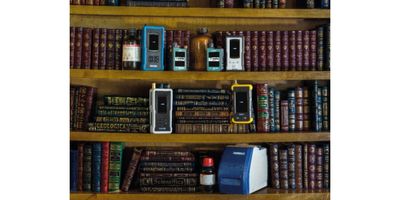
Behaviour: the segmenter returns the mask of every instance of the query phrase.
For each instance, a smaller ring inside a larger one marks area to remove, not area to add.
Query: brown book
[[[190,49],[190,44],[191,32],[188,30],[181,32],[183,33],[182,36],[183,46],[187,46],[188,49]],[[222,38],[221,39],[222,41]]]
[[[84,5],[84,1],[85,0],[72,0],[72,4],[75,5]],[[83,3],[81,3],[82,1]]]
[[[70,68],[73,68],[74,66],[74,54],[75,38],[75,27],[70,27]]]
[[[266,8],[272,8],[272,1],[274,0],[266,0]]]
[[[101,192],[103,193],[108,192],[108,188],[109,172],[110,151],[110,142],[102,142],[102,147],[101,170]]]
[[[303,71],[309,71],[310,69],[310,30],[309,32],[308,30],[303,32],[303,65]]]
[[[325,58],[324,51],[324,29],[321,25],[321,27],[318,27],[317,32],[317,68],[316,66],[317,70],[318,70],[322,71],[324,67],[324,62]]]
[[[76,27],[75,30],[75,38],[74,55],[74,69],[81,69],[82,57],[82,52],[83,28],[81,27]]]
[[[303,69],[303,31],[296,31],[296,70],[298,71],[302,71]]]
[[[321,147],[317,147],[316,150],[316,189],[322,189],[323,187],[323,148]]]
[[[260,132],[269,132],[270,130],[270,124],[269,119],[270,115],[269,106],[269,97],[268,84],[256,84],[257,102],[257,131]]]
[[[279,0],[279,8],[286,8],[287,1],[285,0]]]
[[[134,153],[133,151],[132,157],[129,163],[128,168],[125,174],[121,188],[122,191],[126,192],[128,191],[133,180],[133,178],[137,169],[137,168],[140,158],[142,151],[142,149],[134,149]]]
[[[289,31],[289,62],[291,72],[296,70],[296,37],[296,31]]]
[[[311,32],[310,30],[310,67],[312,71],[314,71],[316,70],[317,62],[317,34],[316,30],[312,30]]]
[[[323,166],[323,185],[325,189],[329,189],[330,187],[330,145],[328,144],[324,144],[323,147],[323,157],[324,161]]]
[[[110,70],[115,69],[115,29],[108,29],[107,32],[107,39],[106,52],[106,56],[107,60],[106,61],[106,69]]]
[[[311,124],[310,119],[311,119],[310,112],[310,100],[309,89],[306,87],[304,87],[303,90],[303,130],[306,131],[310,131]]]
[[[308,158],[308,148],[309,144],[303,144],[303,187],[304,189],[308,189],[309,185],[308,176],[309,178],[308,173],[308,165],[309,167]]]
[[[77,191],[83,191],[83,181],[84,161],[84,143],[79,143],[77,148],[78,150],[78,174],[77,187]]]
[[[281,71],[281,64],[282,66],[281,59],[281,31],[275,31],[274,36],[274,66],[276,71]]]
[[[100,0],[100,5],[106,5],[106,0]]]
[[[123,69],[122,68],[122,54],[123,36],[123,30],[121,29],[116,29],[115,32],[115,65],[114,69],[119,70]]]
[[[297,87],[295,91],[296,105],[296,111],[295,115],[296,115],[295,127],[296,131],[303,131],[303,88],[299,87]]]
[[[217,48],[223,48],[224,44],[223,39],[223,33],[222,31],[218,31],[214,33],[214,37],[215,45]],[[246,49],[245,51],[245,57],[246,55]],[[245,43],[246,46],[246,41]],[[246,36],[245,39],[246,40]]]
[[[287,189],[289,188],[289,184],[288,167],[288,150],[286,149],[280,149],[279,152],[279,167],[280,175],[279,173],[280,179],[280,188],[283,189]]]
[[[100,30],[99,28],[95,28],[94,30],[93,28],[92,39],[92,56],[91,65],[91,69],[98,69],[99,67],[99,54],[100,36]]]
[[[258,47],[259,45],[258,49],[259,67],[259,71],[266,71],[266,32],[264,31],[259,31],[258,34]]]
[[[316,188],[316,145],[314,144],[309,144],[308,147],[308,189],[312,189],[312,190]]]
[[[107,62],[107,29],[103,28],[101,28],[100,31],[99,56],[99,69],[106,69]]]
[[[266,49],[266,53],[267,71],[273,71],[274,69],[274,32],[272,31],[266,31]]]
[[[279,161],[279,155],[278,157],[279,151],[278,153],[279,148],[278,144],[271,144],[270,147],[270,156],[271,170],[272,188],[279,189],[280,187],[280,178]]]
[[[303,187],[303,156],[302,145],[298,144],[296,145],[295,146],[295,169],[296,189],[302,189]]]
[[[100,4],[100,0],[94,0],[93,3],[93,5],[99,6]]]
[[[92,0],[85,0],[85,5],[94,5],[94,1]]]
[[[251,66],[251,71],[259,71],[258,53],[258,32],[256,31],[251,31]]]
[[[85,130],[87,130],[89,121],[90,121],[92,113],[93,113],[94,107],[94,102],[96,101],[97,89],[93,87],[87,87],[86,99],[85,110],[84,121],[84,125],[83,125]]]
[[[251,71],[252,58],[251,53],[252,53],[251,48],[251,31],[245,31],[244,33],[245,49],[244,56],[244,60],[245,70],[247,71]]]
[[[174,30],[173,33],[173,42],[176,42],[179,47],[182,47],[182,31],[180,30]]]
[[[81,69],[90,69],[91,65],[91,56],[92,50],[91,52],[92,40],[92,29],[90,28],[85,28],[83,29],[82,44],[82,64]]]
[[[174,31],[172,30],[167,30],[166,33],[166,41],[165,39],[166,44],[165,61],[165,66],[170,66],[171,61],[170,60],[171,56],[170,56],[172,52],[172,47],[174,39]]]
[[[281,64],[282,62],[282,70],[284,71],[288,71],[289,69],[289,35],[288,31],[282,31],[282,35],[281,37],[282,45],[281,50],[282,56],[281,54],[282,59]]]
[[[288,101],[286,100],[281,100],[281,115],[280,113],[281,121],[281,131],[284,132],[288,132],[289,130],[289,108]]]
[[[295,148],[295,145],[289,145],[288,150],[288,178],[289,188],[292,189],[296,189],[296,176],[295,172],[296,168]]]
[[[224,5],[225,8],[233,8],[234,6],[234,0],[225,0]]]

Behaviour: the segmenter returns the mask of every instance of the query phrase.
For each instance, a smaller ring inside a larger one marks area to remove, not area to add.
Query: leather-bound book
[[[259,71],[258,53],[258,32],[256,31],[251,31],[251,62],[252,66],[251,67],[251,71]]]
[[[272,8],[279,8],[279,1],[281,0],[272,0]]]
[[[126,192],[128,191],[133,180],[134,175],[137,170],[137,168],[140,158],[142,151],[141,149],[134,149],[132,156],[125,174],[121,188],[122,191]]]
[[[281,50],[282,56],[281,54],[282,62],[281,60],[282,66],[282,71],[288,71],[289,69],[289,32],[287,31],[283,31],[281,32],[282,34],[281,38],[282,44]]]
[[[320,0],[320,8],[330,8],[330,0]]]
[[[110,150],[110,142],[102,142],[102,151],[101,170],[101,192],[103,193],[108,192],[108,188],[109,174],[108,175],[109,168]]]
[[[84,3],[84,0],[72,0],[72,4],[75,5],[83,5]],[[83,3],[81,3],[82,1]]]
[[[84,162],[83,181],[83,190],[86,191],[91,191],[92,169],[92,145],[89,143],[88,143],[84,145]]]
[[[319,108],[322,108],[321,103],[321,91],[319,87],[319,82],[316,80],[314,80],[312,86],[312,107],[311,105],[312,110],[311,115],[312,113],[312,129],[317,132],[321,131],[322,127],[318,126],[320,125],[320,120],[322,120],[319,115]],[[322,109],[320,110],[322,111]],[[322,112],[320,113],[322,114]]]
[[[268,98],[269,102],[269,110],[270,128],[270,132],[276,132],[276,129],[275,124],[276,126],[275,119],[275,102],[274,98],[275,94],[275,89],[271,87],[268,88],[269,96]]]
[[[115,62],[114,66],[115,65],[114,69],[119,70],[123,69],[122,68],[122,54],[123,36],[123,30],[121,29],[116,29],[115,32]]]
[[[223,48],[224,44],[223,36],[223,32],[221,31],[216,31],[214,34],[215,46],[218,48]],[[249,42],[250,40],[250,34],[248,35],[249,37]],[[245,50],[245,57],[246,55],[246,48]],[[246,37],[245,35],[245,42],[247,38]],[[245,48],[246,46],[246,41],[245,43]]]
[[[171,56],[170,56],[172,52],[172,47],[174,39],[174,31],[172,30],[166,30],[166,43],[165,60],[164,58],[165,62],[165,66],[170,66],[170,62]]]
[[[310,114],[310,98],[309,89],[306,87],[304,87],[303,90],[303,130],[306,131],[310,131],[311,124],[310,119],[311,119]]]
[[[123,143],[119,142],[111,142],[110,145],[110,156],[109,169],[109,173],[108,190],[111,192],[118,192],[120,189],[121,171],[122,161]]]
[[[328,144],[324,144],[323,147],[323,155],[324,159],[323,168],[323,185],[325,189],[329,189],[330,187],[330,145]]]
[[[84,143],[78,143],[77,147],[78,153],[78,172],[77,187],[77,191],[83,191],[83,186],[84,162]]]
[[[85,28],[83,29],[82,44],[82,64],[81,69],[90,69],[91,65],[91,56],[92,50],[91,52],[92,40],[92,29],[90,28]]]
[[[106,54],[106,69],[111,70],[115,68],[115,29],[108,29],[107,32],[107,37]]]
[[[308,147],[308,187],[309,185],[308,189],[312,189],[312,190],[316,188],[316,145],[314,144],[309,144]]]
[[[79,89],[78,90],[77,94],[78,98],[77,97],[76,116],[74,122],[74,128],[77,130],[83,130],[84,128],[85,115],[86,109],[87,91],[88,87],[82,86],[77,88]]]
[[[324,70],[330,70],[330,23],[329,23],[325,26],[324,27],[324,41],[325,47],[324,56],[325,54]]]
[[[309,144],[303,144],[303,187],[304,189],[308,189],[309,185],[308,176],[309,178],[308,173],[308,165],[309,167],[308,158],[308,148]]]
[[[173,41],[177,43],[179,47],[182,47],[182,31],[180,30],[174,30],[173,35]]]
[[[224,8],[225,6],[225,0],[217,0],[216,5],[217,8]]]
[[[253,0],[243,0],[243,7],[246,8],[252,8],[253,6]]]
[[[296,31],[289,31],[289,59],[290,71],[295,71],[296,69],[296,62],[297,64],[296,55]]]
[[[266,59],[267,71],[273,71],[274,69],[274,32],[272,31],[266,31]]]
[[[329,131],[330,128],[329,123],[329,93],[328,88],[327,86],[323,86],[322,89],[322,130],[327,131]]]
[[[101,28],[100,31],[100,35],[99,52],[99,69],[106,69],[107,61],[107,29],[103,28]]]
[[[85,5],[94,5],[94,1],[92,0],[85,0]]]
[[[266,8],[272,8],[272,1],[274,0],[266,0]]]
[[[296,173],[295,169],[296,169],[295,149],[295,145],[289,145],[288,148],[288,178],[289,188],[292,189],[296,189]]]
[[[253,8],[260,8],[260,0],[253,0]]]
[[[310,66],[311,70],[314,71],[316,70],[317,62],[317,31],[315,30],[311,30],[310,33]]]
[[[100,0],[100,5],[104,5],[102,6],[106,5],[106,0]]]
[[[296,70],[298,71],[302,71],[303,69],[303,31],[299,31],[301,30],[297,31],[296,32],[296,48]]]
[[[260,0],[260,8],[266,8],[266,0]]]
[[[303,156],[302,145],[298,144],[296,144],[295,147],[295,179],[296,189],[302,189],[303,187]]]
[[[225,2],[224,7],[227,8],[233,8],[234,6],[234,0],[225,0]]]
[[[303,105],[304,107],[303,100],[303,88],[299,87],[297,87],[295,91],[296,111],[295,116],[296,114],[296,120],[295,127],[296,131],[303,131],[303,125],[304,127],[303,120]]]
[[[288,150],[286,149],[279,149],[279,167],[280,175],[279,173],[280,179],[280,188],[283,189],[289,189],[289,184],[288,167]]]
[[[323,187],[323,147],[317,147],[316,150],[316,189],[322,189]]]
[[[74,66],[74,54],[75,38],[75,27],[70,27],[70,68],[73,68]]]
[[[309,32],[308,30],[303,32],[303,71],[309,71],[310,69],[310,36],[310,30]]]
[[[181,45],[186,46],[187,46],[188,49],[190,49],[190,42],[191,32],[188,30],[184,30],[186,31],[182,31],[182,40],[183,44]]]
[[[275,132],[280,132],[281,129],[280,124],[280,95],[281,97],[280,92],[279,90],[275,90],[274,95],[274,107],[275,105],[274,112],[275,110],[274,116],[275,120],[274,118],[275,126]]]
[[[289,130],[289,112],[288,101],[286,100],[281,100],[281,115],[280,113],[281,121],[281,132],[288,132]]]
[[[324,29],[321,25],[317,30],[317,70],[322,71],[324,67],[324,57],[325,59],[324,50]]]
[[[93,3],[93,5],[99,6],[100,4],[100,0],[94,0]]]
[[[245,69],[246,71],[250,71],[252,70],[251,66],[252,62],[252,58],[251,39],[251,31],[245,31],[244,34],[245,45],[244,60]]]
[[[315,8],[315,0],[305,0],[306,8],[311,8],[309,9]]]
[[[99,67],[99,55],[100,37],[100,30],[99,28],[95,28],[93,29],[92,38],[92,52],[91,69],[98,69]]]
[[[70,152],[70,190],[71,192],[75,192],[77,191],[77,187],[78,171],[78,151],[75,149],[71,149]]]
[[[259,71],[266,71],[266,32],[264,31],[259,31],[258,34],[258,53]]]
[[[319,87],[317,93],[317,112],[318,126],[318,130],[321,131],[323,126],[323,122],[322,107],[322,88]]]
[[[274,66],[276,71],[281,71],[281,64],[282,66],[281,59],[281,31],[275,31],[274,36]]]
[[[102,151],[101,146],[102,148],[102,143],[97,142],[92,144],[92,156],[93,154],[92,161],[92,191],[95,192],[100,192],[101,190],[101,163]]]
[[[257,84],[256,86],[257,100],[257,132],[263,133],[264,132],[268,132],[270,131],[269,118],[269,99],[268,84]]]
[[[286,0],[279,0],[279,8],[286,8],[286,2],[287,4]]]
[[[70,130],[74,129],[73,128],[74,118],[75,109],[74,108],[76,103],[75,101],[75,97],[77,88],[73,86],[71,86],[70,89]]]
[[[81,27],[76,27],[75,30],[75,38],[74,55],[74,69],[81,69],[82,57],[82,52],[83,28]]]
[[[280,167],[279,169],[280,164],[279,155],[279,148],[278,144],[271,144],[270,147],[269,151],[270,155],[271,171],[272,188],[279,189],[280,187]]]
[[[87,126],[91,118],[91,114],[93,113],[94,107],[94,102],[96,101],[97,89],[93,87],[87,87],[86,96],[85,110],[84,117],[83,126],[84,130],[87,130],[88,127]]]
[[[289,115],[289,131],[292,132],[296,130],[296,105],[295,90],[292,90],[292,89],[288,91],[288,97]]]

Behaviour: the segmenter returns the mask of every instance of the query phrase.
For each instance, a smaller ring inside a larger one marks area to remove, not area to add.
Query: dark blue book
[[[95,192],[100,192],[101,184],[101,164],[102,144],[100,143],[94,143],[92,147],[92,191]]]
[[[289,125],[289,131],[293,132],[294,130],[295,132],[296,122],[296,104],[295,91],[296,90],[292,89],[288,91],[288,101]]]
[[[322,90],[320,86],[317,91],[317,130],[315,131],[321,131],[323,126],[323,122],[322,107]]]
[[[330,8],[330,0],[321,0],[320,6],[322,7],[320,8]]]
[[[312,118],[313,130],[317,132],[322,130],[322,101],[321,90],[319,87],[319,83],[316,79],[316,81],[313,81],[312,90]]]
[[[84,145],[83,160],[83,191],[91,191],[91,179],[92,171],[91,173],[92,167],[92,148],[91,144],[86,144]]]
[[[269,89],[269,96],[268,101],[269,99],[270,117],[270,132],[276,132],[275,115],[275,89],[271,87]]]
[[[76,150],[70,150],[70,191],[72,192],[76,192],[77,190],[78,171],[78,151]]]
[[[119,6],[120,5],[120,1],[118,0],[106,0],[106,5],[113,6]]]

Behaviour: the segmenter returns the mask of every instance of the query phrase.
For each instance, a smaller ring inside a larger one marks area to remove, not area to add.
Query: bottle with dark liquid
[[[208,46],[209,43],[213,41],[210,35],[208,35],[208,31],[207,28],[203,27],[198,30],[198,35],[191,39],[190,52],[190,60],[191,60],[190,64],[191,70],[198,71],[206,71],[206,50]]]
[[[141,60],[141,51],[139,41],[139,37],[137,37],[137,32],[135,28],[133,28],[129,30],[129,35],[126,39],[123,44],[122,53],[122,66],[124,70],[135,70],[139,69]]]
[[[215,186],[216,185],[215,180],[215,175],[214,162],[213,158],[209,157],[204,157],[202,161],[202,166],[200,174],[200,190],[204,192],[214,192]]]

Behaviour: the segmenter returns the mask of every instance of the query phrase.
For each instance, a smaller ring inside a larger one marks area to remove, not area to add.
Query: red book
[[[129,189],[133,179],[134,175],[137,170],[138,165],[142,151],[141,149],[134,149],[132,156],[127,169],[122,183],[121,190],[125,192],[128,192]]]
[[[95,28],[94,30],[93,28],[92,39],[92,56],[91,65],[91,69],[98,69],[99,67],[99,54],[100,36],[100,30],[99,28]]]
[[[223,40],[223,33],[222,31],[218,31],[216,32],[215,33],[215,46],[218,48],[223,48],[224,41]],[[245,51],[245,57],[246,55],[246,49]],[[246,46],[246,41],[245,43]],[[246,40],[246,38],[244,39]]]
[[[322,189],[323,187],[323,153],[323,148],[321,147],[317,147],[316,150],[316,189]]]
[[[84,4],[84,0],[72,0],[72,4],[75,5],[83,5]],[[81,4],[81,2],[82,2],[82,3]]]
[[[245,49],[244,58],[245,70],[247,71],[251,71],[251,39],[251,31],[245,31],[244,34]]]
[[[87,131],[87,126],[89,122],[91,114],[92,114],[94,102],[96,100],[97,90],[96,88],[92,87],[87,87],[86,98],[85,112],[84,119],[84,126]]]
[[[303,147],[303,187],[304,189],[308,189],[309,185],[308,178],[309,177],[308,174],[308,165],[309,167],[308,158],[308,150],[309,144],[304,144]]]
[[[279,148],[278,144],[271,144],[269,149],[271,166],[271,171],[272,187],[275,189],[279,189],[280,187],[280,178],[279,159]]]
[[[316,70],[317,62],[317,32],[316,30],[312,30],[311,32],[310,30],[310,67],[312,71],[314,71]]]
[[[314,144],[309,144],[308,147],[308,187],[309,185],[308,189],[315,189],[316,187],[316,145]]]
[[[82,56],[82,44],[83,28],[81,27],[76,27],[75,32],[75,38],[74,55],[74,69],[79,69],[81,68]]]
[[[266,71],[266,32],[264,31],[259,31],[258,33],[259,39],[258,37],[259,42],[258,40],[259,47],[258,49],[259,61],[259,71]]]
[[[106,5],[106,0],[100,0],[100,5]]]
[[[108,142],[103,142],[102,145],[102,150],[101,169],[101,192],[108,192],[108,188],[109,168],[110,151],[109,146],[110,148],[110,143]]]
[[[305,71],[309,71],[310,69],[310,36],[310,30],[309,32],[308,30],[303,32],[303,70]]]
[[[94,5],[94,1],[92,0],[85,0],[85,5]]]
[[[82,51],[82,64],[81,68],[84,69],[90,69],[91,65],[91,57],[92,35],[92,29],[90,28],[84,28],[83,31]]]
[[[106,63],[107,57],[106,53],[107,49],[107,29],[103,28],[101,28],[100,31],[99,56],[99,69],[106,69],[106,67],[107,61]]]
[[[251,71],[259,71],[258,53],[258,32],[256,31],[251,31]]]
[[[94,5],[99,6],[100,4],[100,0],[95,0],[93,1]]]
[[[267,71],[273,71],[274,67],[274,32],[272,31],[266,31],[266,61]]]
[[[296,34],[296,70],[298,71],[302,71],[303,69],[303,31],[297,31]]]
[[[290,31],[289,34],[289,62],[291,72],[296,70],[296,31]]]
[[[74,54],[75,38],[75,27],[70,27],[70,68],[73,68],[74,66]]]
[[[286,100],[281,100],[281,115],[280,113],[281,121],[280,119],[281,125],[281,131],[284,132],[288,132],[289,130],[289,110],[288,101]]]
[[[270,130],[270,124],[269,115],[270,117],[269,108],[269,95],[268,84],[256,84],[257,104],[257,132],[269,132]]]
[[[303,130],[305,131],[309,131],[310,129],[310,112],[309,95],[309,91],[307,87],[303,88]]]
[[[298,144],[296,145],[295,146],[295,161],[296,165],[295,167],[296,185],[296,189],[302,189],[303,187],[303,175],[302,177],[303,169],[303,156],[302,145]]]
[[[84,143],[79,143],[77,149],[78,147],[78,174],[77,187],[77,191],[83,191],[83,174],[84,164],[83,166],[84,158]]]
[[[281,71],[281,31],[275,31],[274,36],[274,62],[275,70],[277,71]]]
[[[176,42],[179,47],[182,47],[182,31],[180,30],[174,30],[173,33],[173,42]]]
[[[106,69],[110,70],[115,69],[115,29],[108,29],[107,31],[106,56]]]
[[[295,90],[296,111],[295,115],[296,115],[295,127],[296,131],[303,131],[303,125],[304,127],[303,120],[303,88],[299,87],[298,86]]]
[[[190,49],[190,42],[191,32],[187,30],[188,31],[183,31],[182,37],[183,45],[183,46],[187,46],[188,49]]]
[[[289,36],[288,31],[282,31],[281,41],[282,41],[281,51],[282,55],[281,54],[282,59],[281,64],[282,62],[282,70],[284,71],[288,71],[289,69]]]
[[[117,70],[121,70],[122,68],[122,54],[123,36],[123,30],[121,29],[116,29],[115,32],[116,33],[115,36],[115,69]]]

